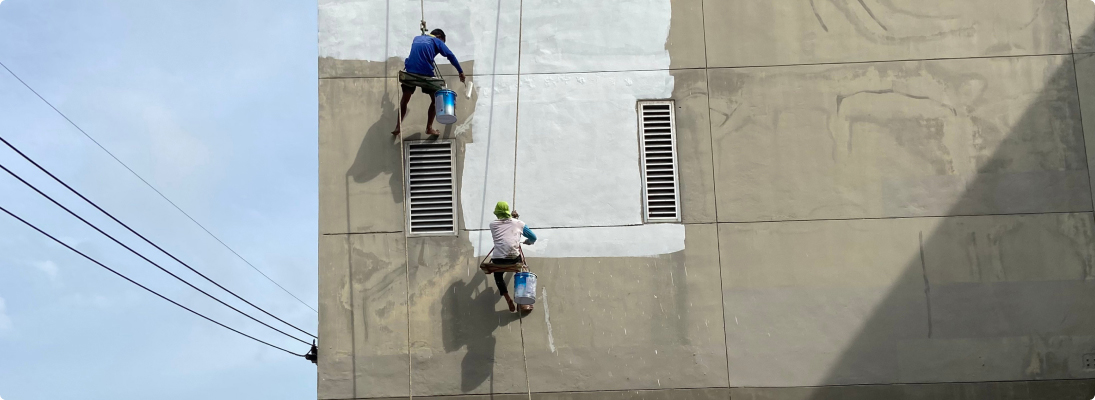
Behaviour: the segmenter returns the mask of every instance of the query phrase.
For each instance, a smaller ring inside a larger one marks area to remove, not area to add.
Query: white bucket
[[[535,274],[530,272],[519,272],[515,274],[514,283],[515,303],[522,305],[530,305],[535,303],[536,299],[536,293],[537,279]]]
[[[454,91],[447,89],[442,89],[437,92],[435,96],[436,120],[440,123],[448,125],[457,122],[456,111],[456,101],[457,95]]]

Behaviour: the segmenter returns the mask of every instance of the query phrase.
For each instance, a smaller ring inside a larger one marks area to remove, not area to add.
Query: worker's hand
[[[465,83],[466,78],[465,74],[461,73],[459,75],[459,80],[463,83]]]
[[[511,211],[511,217],[517,219],[515,218],[519,218],[519,215],[515,209]],[[3,0],[0,0],[1,1]]]
[[[527,245],[531,245],[534,243],[532,242],[528,239],[527,239],[523,241],[523,244]]]

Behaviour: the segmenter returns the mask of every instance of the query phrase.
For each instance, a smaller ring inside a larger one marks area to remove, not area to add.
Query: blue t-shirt
[[[439,54],[447,58],[456,69],[461,73],[463,72],[456,57],[448,48],[443,41],[435,37],[427,35],[415,37],[412,43],[410,54],[405,60],[405,68],[406,72],[427,76],[434,76],[433,66],[432,66],[434,58]]]

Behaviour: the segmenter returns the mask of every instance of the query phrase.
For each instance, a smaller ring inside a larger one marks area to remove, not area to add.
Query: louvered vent
[[[680,222],[677,157],[675,142],[675,128],[674,105],[673,101],[643,101],[638,104],[640,132],[640,150],[642,158],[645,203],[644,207],[646,222]]]
[[[407,214],[409,234],[418,236],[437,235],[452,235],[456,233],[455,196],[453,175],[454,165],[454,154],[452,141],[430,141],[428,142],[409,142],[405,143],[406,169],[406,184]]]

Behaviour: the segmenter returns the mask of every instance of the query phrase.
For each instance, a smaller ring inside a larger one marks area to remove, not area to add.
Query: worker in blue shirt
[[[402,98],[400,104],[400,117],[396,127],[392,134],[396,136],[401,135],[401,122],[405,117],[410,99],[416,87],[422,88],[422,92],[430,96],[431,102],[428,109],[427,124],[427,134],[437,136],[438,132],[432,128],[436,113],[434,100],[436,92],[444,86],[444,80],[434,76],[434,58],[439,54],[445,56],[459,72],[459,78],[461,82],[465,82],[465,76],[457,59],[445,44],[446,38],[445,33],[440,29],[435,29],[428,35],[417,36],[413,40],[409,56],[405,60],[405,69],[398,74],[402,89]]]

